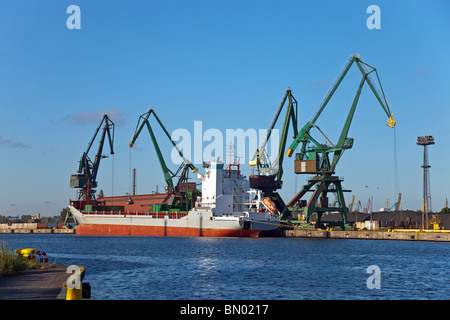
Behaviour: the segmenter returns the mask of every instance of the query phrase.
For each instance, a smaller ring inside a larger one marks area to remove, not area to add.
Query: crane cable
[[[133,168],[132,161],[133,148],[129,148],[129,183],[128,194],[133,196],[136,195],[136,187],[135,172],[136,168]]]
[[[397,157],[397,152],[396,133],[396,126],[393,127],[394,131],[393,136],[394,142],[393,140],[394,154],[394,159],[393,157],[394,165],[394,185],[395,199],[398,199],[399,191],[399,181],[398,176]],[[399,204],[398,204],[399,206],[401,205]]]
[[[132,188],[133,183],[132,178],[132,152],[133,148],[129,148],[129,191],[128,189],[129,194],[132,194],[133,186]]]

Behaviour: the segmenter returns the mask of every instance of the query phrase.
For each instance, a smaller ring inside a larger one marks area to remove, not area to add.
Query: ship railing
[[[168,219],[179,219],[186,216],[188,212],[161,212],[139,211],[128,211],[124,212],[120,211],[87,211],[89,212],[84,212],[85,214],[102,215],[112,215],[135,216],[146,216],[151,217],[155,219],[164,219],[167,215]]]

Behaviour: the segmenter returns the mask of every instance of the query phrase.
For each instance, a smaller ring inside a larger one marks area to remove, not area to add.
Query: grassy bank
[[[28,269],[44,269],[51,268],[55,266],[55,264],[50,265],[46,264],[46,265],[38,263],[35,259],[31,260],[22,258],[15,253],[15,251],[10,248],[6,241],[2,240],[0,243],[0,277],[3,276],[17,275]]]

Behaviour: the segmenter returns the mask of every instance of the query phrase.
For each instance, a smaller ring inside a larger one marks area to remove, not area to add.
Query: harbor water
[[[429,300],[446,300],[450,298],[450,271],[449,242],[419,242],[372,240],[276,238],[223,238],[141,237],[88,236],[55,234],[1,234],[0,238],[8,244],[11,249],[31,247],[48,253],[50,263],[84,266],[86,270],[85,282],[89,282],[92,288],[92,299],[103,300],[301,300],[307,299],[396,300],[412,299]],[[370,285],[375,283],[379,284],[377,289]]]

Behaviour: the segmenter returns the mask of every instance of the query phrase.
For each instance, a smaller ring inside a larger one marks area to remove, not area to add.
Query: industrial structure
[[[421,166],[423,169],[423,202],[422,209],[423,215],[422,222],[423,228],[428,228],[429,223],[428,218],[428,214],[432,211],[431,198],[431,193],[430,176],[429,169],[430,167],[428,157],[428,146],[435,144],[433,136],[421,136],[417,138],[417,145],[420,145],[424,147],[423,156],[423,165]]]
[[[313,213],[317,213],[316,225],[320,225],[322,215],[327,212],[340,212],[343,220],[336,223],[344,230],[347,219],[348,207],[346,206],[343,192],[347,191],[342,188],[342,179],[334,175],[337,163],[341,158],[345,150],[352,148],[354,139],[347,136],[364,83],[368,84],[388,118],[387,126],[392,127],[396,124],[392,118],[393,114],[390,109],[382,88],[376,69],[363,61],[361,55],[353,54],[348,60],[319,105],[318,109],[311,121],[307,122],[297,135],[287,151],[287,156],[291,157],[297,146],[301,143],[301,151],[295,155],[295,174],[314,174],[302,188],[286,206],[283,211],[282,220],[305,220],[308,224]],[[337,144],[333,144],[323,132],[315,123],[319,117],[351,67],[355,63],[362,74],[362,78],[352,104]],[[319,143],[311,134],[311,129],[317,129],[331,145]],[[338,207],[328,205],[328,193],[333,193],[338,201]],[[308,191],[312,191],[314,186],[317,186],[309,200],[300,200]]]
[[[285,206],[285,204],[277,190],[282,188],[283,163],[289,127],[292,125],[294,137],[298,134],[297,124],[298,116],[298,107],[297,101],[292,94],[291,90],[287,89],[284,95],[272,121],[268,129],[266,137],[260,147],[255,153],[249,165],[257,169],[256,174],[249,175],[250,187],[261,191],[269,207],[274,206],[277,211],[281,212]],[[266,151],[266,146],[273,130],[284,106],[288,101],[279,143],[277,156],[273,162],[270,161]]]
[[[168,130],[159,117],[154,109],[151,107],[148,111],[140,116],[136,128],[135,132],[129,144],[130,148],[132,148],[144,126],[146,126],[153,144],[155,151],[161,167],[166,184],[166,193],[175,195],[170,204],[166,204],[163,206],[169,206],[174,209],[188,210],[193,207],[195,200],[201,193],[197,190],[195,182],[188,182],[189,170],[193,173],[198,172],[198,169],[187,159],[184,156],[176,144],[172,139]],[[152,114],[175,149],[183,160],[183,162],[176,172],[173,172],[168,168],[161,151],[155,135],[149,121]],[[173,178],[177,176],[180,173],[178,181],[176,185],[174,185]]]
[[[70,180],[70,187],[79,189],[78,191],[77,202],[75,206],[84,208],[85,205],[96,205],[98,202],[95,195],[98,184],[96,180],[101,159],[108,156],[102,154],[105,138],[108,137],[111,155],[114,155],[113,143],[114,145],[114,124],[108,116],[109,115],[104,115],[91,140],[86,151],[83,154],[79,162],[79,167],[76,174],[71,175]],[[93,162],[88,155],[91,148],[102,126],[103,124],[103,131],[99,142],[99,146]]]

